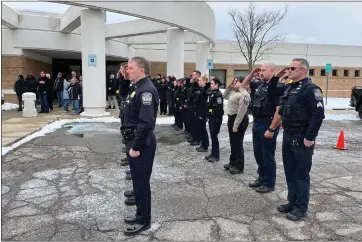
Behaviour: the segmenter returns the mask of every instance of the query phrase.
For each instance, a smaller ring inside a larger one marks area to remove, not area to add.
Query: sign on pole
[[[325,67],[327,79],[326,84],[326,100],[325,105],[327,105],[328,99],[328,77],[330,72],[331,74],[332,70],[332,65],[330,64],[326,64],[326,69]]]
[[[96,55],[94,54],[88,54],[88,66],[92,66],[96,67],[97,63]]]
[[[207,68],[210,69],[208,70],[213,69],[213,60],[211,59],[207,59]]]

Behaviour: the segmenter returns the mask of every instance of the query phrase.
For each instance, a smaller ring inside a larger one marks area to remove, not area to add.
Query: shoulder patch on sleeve
[[[315,99],[316,100],[320,101],[323,100],[323,96],[320,89],[318,88],[316,88],[312,91],[314,91],[314,95]]]
[[[222,104],[222,98],[220,97],[217,98],[217,103],[220,104]]]
[[[142,104],[147,105],[151,105],[152,103],[152,94],[149,92],[145,92],[141,94]]]

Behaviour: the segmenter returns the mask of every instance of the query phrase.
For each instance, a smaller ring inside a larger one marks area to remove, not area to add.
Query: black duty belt
[[[265,122],[272,121],[272,117],[265,117],[261,118],[254,118],[254,122]]]
[[[294,134],[302,133],[306,132],[307,129],[308,128],[303,126],[299,127],[287,128],[283,126],[284,131],[288,133],[289,134],[293,135]]]

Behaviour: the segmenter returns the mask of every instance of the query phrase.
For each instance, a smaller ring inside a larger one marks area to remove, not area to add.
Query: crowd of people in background
[[[26,92],[30,92],[36,94],[37,104],[40,104],[40,109],[39,113],[48,113],[53,111],[53,101],[56,96],[58,102],[58,107],[63,109],[64,112],[69,112],[69,105],[72,104],[72,114],[78,114],[83,111],[82,104],[82,76],[78,76],[74,70],[69,77],[61,72],[57,74],[56,80],[52,80],[50,74],[41,70],[39,78],[35,77],[32,73],[28,74],[26,78],[20,74],[14,85],[14,91],[16,94],[18,99],[19,107],[17,111],[23,111],[22,95]]]

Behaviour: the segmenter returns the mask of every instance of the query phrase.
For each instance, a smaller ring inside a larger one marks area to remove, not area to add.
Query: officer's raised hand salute
[[[288,203],[277,207],[279,212],[288,213],[287,218],[291,220],[298,220],[307,215],[310,193],[310,178],[309,174],[312,164],[312,158],[314,147],[314,143],[324,118],[324,108],[322,90],[307,77],[309,70],[309,64],[307,60],[299,58],[293,60],[289,67],[285,68],[289,77],[293,82],[288,85],[282,97],[279,112],[281,116],[284,130],[283,139],[283,161],[288,190]]]
[[[128,158],[133,184],[133,188],[137,209],[135,217],[127,217],[123,220],[128,224],[134,225],[126,230],[124,235],[134,235],[150,228],[151,222],[151,198],[150,179],[156,147],[156,139],[153,131],[155,126],[159,99],[157,90],[150,79],[147,76],[150,70],[150,64],[144,57],[134,57],[129,60],[127,72],[133,84],[131,91],[127,97],[124,109],[124,138],[126,141],[126,146],[129,151]]]

